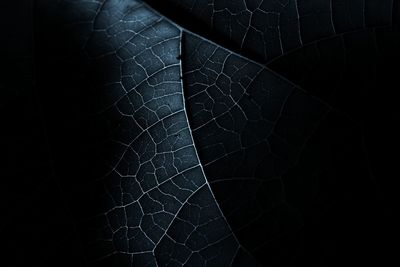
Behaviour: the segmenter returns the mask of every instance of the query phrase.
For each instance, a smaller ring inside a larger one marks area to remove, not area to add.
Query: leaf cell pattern
[[[48,90],[44,99],[59,102],[45,105],[48,116],[48,125],[61,187],[65,190],[80,239],[85,260],[83,265],[98,266],[295,266],[313,257],[303,255],[301,243],[319,221],[332,220],[339,225],[334,212],[331,217],[325,214],[334,201],[344,201],[350,198],[345,189],[343,195],[331,201],[332,192],[343,186],[368,191],[373,183],[364,178],[370,176],[365,149],[362,126],[354,122],[355,113],[325,95],[336,82],[321,89],[307,84],[308,68],[291,72],[289,65],[295,62],[302,67],[303,53],[316,46],[316,58],[325,56],[322,47],[328,43],[347,49],[353,38],[359,40],[361,34],[398,23],[399,3],[392,0],[375,1],[371,0],[178,0],[155,1],[127,0],[40,0],[36,5],[39,16],[35,27],[49,29],[38,35],[37,41],[47,50],[41,59],[44,67],[40,81]],[[357,181],[361,189],[349,182],[361,172],[365,177]],[[348,51],[343,58],[344,65],[353,63]],[[54,29],[60,30],[56,38],[49,37]],[[53,43],[62,43],[62,49],[52,48]],[[60,132],[70,136],[62,142]],[[310,250],[324,246],[316,242]],[[339,77],[335,71],[329,79]],[[183,15],[178,17],[173,16],[174,11]],[[56,81],[58,90],[52,90]]]
[[[85,10],[81,3],[73,3],[69,10],[91,14],[92,18],[79,23],[89,24],[92,29],[88,34],[79,37],[92,65],[103,66],[108,72],[96,86],[101,89],[102,101],[99,105],[99,116],[110,125],[109,137],[104,146],[111,148],[111,156],[108,160],[108,172],[96,183],[106,183],[105,189],[109,202],[103,207],[104,211],[89,220],[86,224],[103,225],[100,231],[96,232],[96,241],[90,245],[95,253],[92,260],[100,260],[118,256],[125,258],[129,265],[149,266],[216,265],[229,265],[239,248],[239,244],[231,231],[212,194],[196,152],[186,114],[182,88],[180,59],[179,61],[182,31],[152,11],[141,3],[133,1],[104,1],[94,6],[94,2]],[[103,247],[102,254],[97,255],[98,247]]]
[[[257,248],[268,242],[278,231],[268,232],[272,229],[261,225],[268,225],[279,219],[274,213],[278,210],[288,216],[292,224],[286,231],[293,230],[302,225],[294,209],[286,205],[284,188],[280,176],[297,162],[301,150],[319,122],[324,118],[330,107],[262,66],[248,61],[226,50],[194,36],[186,36],[185,57],[195,59],[185,64],[184,80],[187,92],[188,111],[195,143],[207,177],[210,182],[225,215],[234,231],[238,233],[239,239],[246,248]],[[257,229],[259,240],[255,241],[249,236],[255,236],[253,229]],[[295,106],[301,103],[303,108],[299,111]],[[298,128],[294,128],[293,121],[297,122]],[[287,124],[292,124],[292,129],[288,130]]]
[[[168,0],[174,7],[187,12],[207,26],[209,31],[215,33],[216,38],[233,49],[261,63],[266,63],[290,51],[317,40],[368,27],[386,26],[391,24],[395,1],[389,0],[382,1],[366,0],[347,1],[337,0],[278,0],[274,1],[266,0],[242,0],[238,1],[220,0]],[[162,10],[168,11],[168,7],[151,0],[147,2]],[[194,26],[190,24],[190,20],[185,20],[187,27]]]

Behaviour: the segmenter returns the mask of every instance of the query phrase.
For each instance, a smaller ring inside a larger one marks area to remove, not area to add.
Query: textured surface
[[[95,83],[94,88],[98,94],[94,119],[107,126],[97,153],[105,157],[97,162],[103,170],[94,173],[90,166],[83,166],[94,179],[92,186],[101,188],[94,197],[94,201],[102,199],[101,204],[91,203],[87,209],[99,211],[91,216],[81,216],[85,223],[77,225],[88,237],[89,261],[108,261],[111,257],[118,261],[122,258],[125,264],[142,266],[196,264],[204,265],[217,262],[221,265],[229,265],[239,247],[214,198],[205,177],[194,146],[184,106],[180,62],[181,30],[136,1],[107,1],[86,6],[79,2],[65,5],[65,10],[73,12],[79,10],[87,19],[78,18],[74,23],[83,24],[92,30],[80,34],[77,38],[82,41],[81,51],[87,54],[87,63],[94,67],[89,74],[95,77],[101,76]]]
[[[370,0],[356,0],[352,1],[338,0],[240,0],[236,1],[224,0],[167,0],[171,5],[167,5],[155,0],[149,0],[148,2],[167,14],[173,14],[173,9],[177,9],[198,20],[197,26],[193,19],[181,20],[186,27],[202,31],[207,35],[219,42],[250,57],[258,62],[265,63],[292,50],[314,41],[367,27],[387,26],[392,23],[392,16],[397,1],[389,0],[380,1]]]
[[[6,243],[5,258],[14,266],[335,266],[344,263],[386,265],[394,258],[390,244],[395,224],[392,218],[396,193],[391,177],[398,175],[397,158],[390,156],[400,146],[397,140],[399,115],[394,91],[398,69],[390,67],[399,60],[399,23],[400,6],[398,1],[287,0],[188,1],[82,0],[40,0],[26,3],[29,12],[20,12],[21,19],[3,19],[9,41],[4,54],[6,70],[1,82],[2,94],[2,120],[7,123],[1,139],[8,155],[2,187],[2,208],[5,220],[1,220],[1,230]],[[21,26],[14,30],[13,21],[20,21]],[[15,45],[20,39],[24,39],[24,46]]]
[[[302,219],[297,210],[286,202],[285,187],[281,176],[297,162],[300,152],[322,118],[326,115],[329,107],[265,68],[242,58],[196,37],[186,36],[185,58],[197,59],[184,64],[184,78],[188,108],[194,138],[206,175],[210,182],[224,213],[233,229],[237,233],[242,244],[256,254],[261,250],[260,260],[271,257],[267,249],[263,250],[265,245],[285,233],[293,233],[302,226]],[[291,130],[286,126],[292,122]]]

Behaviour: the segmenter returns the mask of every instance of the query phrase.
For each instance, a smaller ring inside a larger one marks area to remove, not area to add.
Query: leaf
[[[59,1],[41,0],[36,5],[35,37],[37,73],[55,165],[55,169],[63,195],[75,221],[83,252],[91,266],[298,266],[313,259],[312,251],[326,245],[328,253],[334,234],[318,239],[320,228],[313,230],[314,225],[325,227],[341,223],[333,220],[344,215],[331,209],[332,202],[345,202],[352,194],[364,201],[372,183],[363,150],[362,131],[354,120],[353,113],[313,87],[322,83],[302,81],[301,70],[289,72],[305,50],[314,45],[322,46],[324,41],[355,34],[370,27],[391,25],[395,18],[392,0],[378,6],[371,1],[227,1],[213,1],[63,0]],[[368,188],[360,193],[354,188],[349,194],[345,186],[356,187],[360,184]],[[316,258],[311,264],[322,264]]]

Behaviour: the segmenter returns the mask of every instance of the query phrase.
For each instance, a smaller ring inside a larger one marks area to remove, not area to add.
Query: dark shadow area
[[[330,154],[332,164],[324,175],[318,177],[318,201],[313,204],[292,199],[309,218],[310,224],[304,228],[304,235],[308,237],[307,247],[317,255],[328,255],[324,262],[328,265],[332,245],[336,246],[338,253],[355,264],[385,265],[395,261],[395,253],[392,247],[396,225],[394,218],[395,205],[398,201],[395,178],[399,176],[397,152],[400,148],[399,135],[400,111],[397,102],[397,89],[399,70],[397,63],[400,59],[399,47],[400,41],[400,32],[397,26],[351,33],[319,42],[295,51],[273,62],[269,67],[300,86],[309,93],[324,100],[339,114],[343,115],[343,119],[333,118],[341,123],[346,119],[349,124],[341,129],[333,126],[340,125],[334,122],[324,126],[326,132],[331,136]],[[304,168],[300,167],[287,175],[286,179],[294,191],[305,190],[310,187],[302,182],[308,180],[310,174],[305,175]],[[304,159],[311,157],[313,164],[319,165],[321,161],[306,152]],[[314,137],[309,143],[316,142]]]
[[[101,181],[96,183],[100,173],[104,173],[104,159],[110,154],[102,142],[110,136],[108,130],[111,126],[107,122],[98,120],[99,95],[94,90],[96,83],[100,83],[105,74],[110,75],[107,59],[94,66],[88,60],[82,49],[78,37],[80,28],[72,30],[66,6],[64,10],[53,1],[27,1],[18,2],[7,1],[1,4],[1,24],[5,31],[2,38],[1,87],[1,149],[6,157],[2,163],[1,186],[1,233],[4,245],[1,253],[8,266],[87,266],[88,259],[113,248],[107,247],[92,248],[88,245],[97,238],[96,233],[99,229],[87,221],[107,203],[107,194]],[[106,266],[115,266],[121,258]]]
[[[0,6],[0,24],[2,28],[1,46],[0,53],[1,58],[0,65],[1,72],[0,89],[0,116],[1,126],[0,149],[2,156],[0,180],[1,212],[2,264],[9,266],[71,266],[79,263],[82,258],[79,251],[79,241],[74,228],[74,221],[71,217],[60,190],[58,177],[55,171],[52,153],[54,145],[49,142],[46,116],[47,112],[42,106],[43,87],[37,76],[43,70],[40,56],[36,55],[35,50],[37,46],[33,22],[35,18],[34,12],[35,6],[34,1],[26,0],[22,1],[1,1]]]

